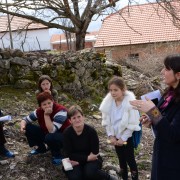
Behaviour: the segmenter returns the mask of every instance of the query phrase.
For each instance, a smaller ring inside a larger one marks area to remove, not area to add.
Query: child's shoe
[[[34,155],[46,153],[47,151],[46,147],[45,146],[43,147],[39,147],[36,149],[30,150],[32,151],[28,154],[30,155]]]
[[[5,157],[10,158],[14,158],[15,157],[14,153],[8,150],[7,151],[4,155]]]
[[[4,156],[8,158],[14,158],[15,157],[14,153],[6,149],[4,145],[1,145],[0,148],[0,155]]]
[[[59,156],[54,156],[56,157],[52,157],[52,164],[56,166],[63,164],[62,163],[62,158]]]

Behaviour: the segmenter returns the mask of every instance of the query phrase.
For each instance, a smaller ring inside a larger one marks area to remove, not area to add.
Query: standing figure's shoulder
[[[110,111],[112,104],[112,103],[114,100],[111,95],[112,94],[108,93],[103,100],[100,105],[99,110],[103,112],[108,113]]]
[[[35,93],[36,97],[40,92],[39,90],[36,90]]]
[[[58,91],[56,89],[52,89],[52,94],[57,95],[58,95]]]

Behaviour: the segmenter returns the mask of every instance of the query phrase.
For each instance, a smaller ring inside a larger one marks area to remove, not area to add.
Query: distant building
[[[151,56],[157,56],[163,59],[169,54],[176,53],[180,53],[180,31],[179,24],[171,15],[167,13],[163,7],[165,5],[161,2],[161,6],[157,3],[147,3],[149,4],[135,5],[129,6],[122,9],[116,13],[110,15],[104,19],[102,26],[100,29],[98,37],[94,46],[97,51],[102,51],[106,53],[110,58],[117,61],[122,59],[141,60],[147,60]],[[171,2],[172,6],[175,10],[177,14],[179,13],[178,8],[180,11],[180,3],[177,1]]]
[[[11,23],[12,36],[14,49],[20,49],[23,51],[29,51],[44,50],[48,50],[51,48],[50,43],[50,38],[49,31],[48,27],[45,26],[39,23],[35,23],[30,20],[14,16],[10,16]],[[8,21],[7,16],[0,16],[0,48],[10,48],[10,38],[8,26]]]
[[[72,37],[68,37],[68,45],[67,42],[65,34],[56,34],[52,35],[51,40],[51,48],[57,50],[65,51],[70,50],[75,50],[75,36],[72,32],[70,35]],[[86,34],[85,39],[85,48],[90,48],[94,47],[94,45],[98,35],[98,31],[93,31],[95,32],[90,32]]]

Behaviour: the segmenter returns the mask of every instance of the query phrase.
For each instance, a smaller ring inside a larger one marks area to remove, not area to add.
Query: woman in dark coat
[[[180,55],[174,55],[172,56],[168,56],[164,61],[164,67],[161,73],[162,73],[164,82],[168,85],[168,87],[158,104],[157,107],[153,104],[153,102],[147,99],[146,101],[138,100],[132,101],[131,103],[134,107],[134,108],[146,113],[146,115],[141,116],[140,121],[144,124],[151,122],[155,136],[155,140],[154,144],[152,164],[151,180],[180,180]]]

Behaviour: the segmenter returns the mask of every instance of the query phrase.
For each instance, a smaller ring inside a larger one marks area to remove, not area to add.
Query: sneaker
[[[33,155],[34,155],[46,153],[47,150],[45,149],[36,148],[38,149],[34,149],[28,154]]]
[[[4,147],[4,145],[0,147],[0,155],[4,156],[8,158],[14,158],[15,157],[14,153],[8,150]]]
[[[62,158],[58,157],[52,157],[52,164],[56,166],[63,164],[62,163]]]
[[[9,151],[7,151],[4,155],[5,157],[10,158],[14,158],[15,156],[13,152]]]
[[[109,175],[109,180],[118,180],[119,178],[117,176],[113,175]]]

